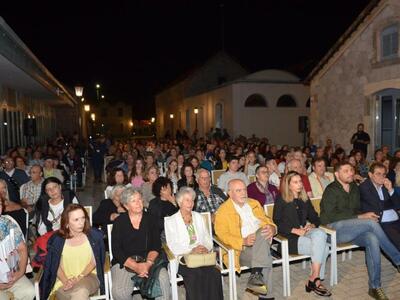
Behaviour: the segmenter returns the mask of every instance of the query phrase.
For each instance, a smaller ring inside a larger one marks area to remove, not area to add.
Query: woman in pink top
[[[143,159],[139,157],[139,158],[136,159],[134,168],[133,168],[131,172],[130,179],[131,185],[135,188],[139,188],[143,185],[144,181],[143,177],[144,175],[144,163]]]

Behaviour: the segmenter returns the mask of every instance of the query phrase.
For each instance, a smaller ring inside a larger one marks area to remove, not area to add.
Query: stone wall
[[[399,59],[384,62],[380,61],[380,43],[379,34],[383,28],[394,23],[400,23],[400,0],[391,1],[382,1],[364,21],[352,35],[330,59],[312,80],[310,89],[311,99],[311,136],[317,144],[324,145],[327,138],[331,138],[334,143],[338,143],[348,150],[352,148],[350,141],[351,136],[356,130],[356,125],[361,122],[365,123],[366,131],[370,134],[372,142],[370,148],[374,148],[374,106],[375,96],[369,92],[368,87],[379,82],[386,82],[400,77]],[[390,88],[391,86],[382,85],[382,88]]]

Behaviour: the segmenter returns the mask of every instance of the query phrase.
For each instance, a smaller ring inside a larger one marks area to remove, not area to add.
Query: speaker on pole
[[[36,119],[31,118],[27,118],[23,120],[24,135],[26,136],[33,137],[31,136],[36,136],[37,134]]]

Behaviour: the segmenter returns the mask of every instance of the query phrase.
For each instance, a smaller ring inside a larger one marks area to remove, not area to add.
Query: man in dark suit
[[[382,228],[388,237],[396,247],[400,250],[400,217],[396,210],[400,209],[400,198],[394,191],[391,181],[386,178],[387,171],[385,166],[381,163],[377,162],[371,165],[369,173],[369,178],[360,185],[361,209],[364,212],[371,212],[375,213],[377,222],[379,222]]]
[[[29,176],[27,175],[25,171],[15,168],[15,164],[13,159],[10,157],[4,158],[3,167],[3,171],[0,171],[0,179],[6,180],[9,196],[9,200],[16,202],[20,202],[20,193],[19,195],[20,186],[30,180]]]

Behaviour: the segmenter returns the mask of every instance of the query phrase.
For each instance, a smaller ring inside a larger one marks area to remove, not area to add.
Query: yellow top
[[[65,243],[63,250],[60,265],[61,263],[65,274],[67,278],[76,277],[81,274],[89,263],[94,259],[93,252],[88,240],[80,245],[76,246],[71,246]],[[51,293],[52,294],[56,291],[62,286],[62,282],[57,278]],[[96,267],[92,272],[92,274],[96,274]]]
[[[223,161],[222,164],[222,168],[223,170],[227,170],[228,166],[228,162],[227,161]]]

